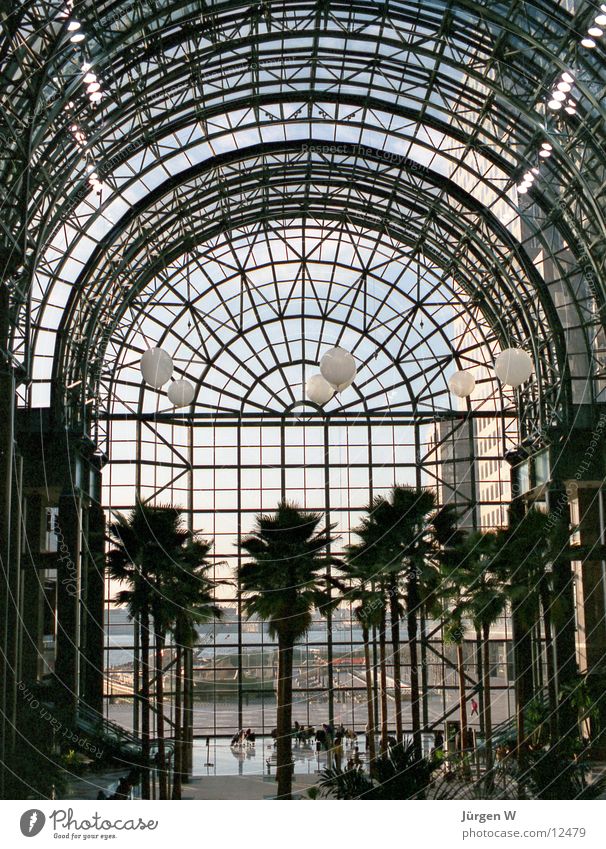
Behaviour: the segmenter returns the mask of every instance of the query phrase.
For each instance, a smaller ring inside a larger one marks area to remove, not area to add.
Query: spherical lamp
[[[168,389],[168,398],[175,407],[184,407],[190,405],[195,395],[195,390],[193,384],[188,380],[185,379],[172,382]]]
[[[476,384],[475,376],[469,371],[461,371],[463,370],[454,373],[448,381],[449,391],[458,398],[465,398],[471,395],[475,388]]]
[[[503,350],[497,357],[494,364],[494,370],[498,378],[501,382],[514,388],[518,387],[530,377],[533,369],[532,359],[526,351],[515,348],[509,348]]]
[[[321,374],[328,383],[339,393],[353,383],[357,371],[354,357],[350,353],[339,347],[335,347],[326,352],[320,363],[320,368]]]
[[[326,404],[333,396],[335,391],[332,385],[320,374],[314,374],[306,381],[306,395],[309,400],[320,406]]]
[[[172,375],[173,369],[173,361],[169,354],[161,348],[156,347],[146,350],[141,358],[140,368],[144,380],[150,385],[155,388],[160,388],[169,380]]]

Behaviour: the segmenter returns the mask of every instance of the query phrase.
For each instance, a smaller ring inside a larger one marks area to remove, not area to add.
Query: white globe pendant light
[[[494,364],[494,370],[498,378],[501,382],[514,388],[518,387],[528,379],[532,373],[533,367],[531,356],[526,351],[516,348],[509,348],[503,350],[497,357]]]
[[[354,357],[350,353],[339,347],[334,347],[325,353],[320,363],[320,368],[321,374],[324,378],[337,392],[341,392],[353,382],[357,371]]]
[[[306,394],[308,399],[320,406],[328,402],[333,396],[335,391],[332,385],[320,374],[314,374],[306,381]]]
[[[146,350],[141,358],[140,367],[143,378],[150,385],[155,388],[160,388],[169,380],[173,372],[173,361],[169,354],[161,348],[156,347]]]
[[[475,376],[469,371],[464,371],[460,370],[455,372],[448,381],[449,391],[458,398],[465,398],[471,395],[475,388],[476,384]]]
[[[168,389],[168,398],[175,407],[184,407],[190,405],[195,395],[195,389],[192,383],[189,380],[183,379],[172,382]]]

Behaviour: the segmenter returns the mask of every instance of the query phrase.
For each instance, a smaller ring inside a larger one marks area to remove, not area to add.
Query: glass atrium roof
[[[356,355],[360,379],[326,411],[341,415],[447,413],[452,406],[445,381],[455,368],[476,367],[486,410],[510,405],[486,369],[499,347],[522,346],[532,354],[538,379],[520,399],[523,426],[528,432],[572,418],[576,405],[603,399],[605,356],[602,323],[605,246],[603,143],[604,44],[589,49],[580,43],[600,6],[589,2],[288,2],[49,1],[1,5],[4,34],[0,57],[8,97],[0,108],[3,185],[7,186],[2,246],[12,288],[13,356],[23,375],[22,403],[40,407],[65,399],[72,423],[119,415],[143,416],[169,410],[165,395],[143,389],[136,364],[144,347],[160,343],[175,356],[179,373],[197,381],[196,415],[283,414],[302,402],[304,382],[327,346],[340,342]],[[76,37],[67,22],[80,21]]]

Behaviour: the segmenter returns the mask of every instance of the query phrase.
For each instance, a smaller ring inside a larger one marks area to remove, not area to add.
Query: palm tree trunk
[[[292,720],[292,679],[294,644],[291,639],[281,639],[279,643],[277,725],[277,765],[276,776],[278,784],[277,793],[278,799],[285,800],[291,799],[292,789],[292,757],[291,742]]]
[[[193,749],[193,651],[191,647],[186,647],[183,651],[183,724],[181,757],[182,765],[182,781],[189,781],[192,769]]]
[[[484,709],[484,687],[483,664],[482,641],[482,634],[480,628],[476,628],[476,640],[475,644],[476,666],[476,676],[478,684],[479,718],[480,734],[485,736],[484,718],[485,714]]]
[[[141,672],[141,741],[143,766],[142,779],[142,796],[145,800],[150,798],[150,634],[149,613],[143,609],[140,619]]]
[[[492,781],[493,754],[492,749],[492,725],[491,702],[490,667],[490,646],[489,642],[490,630],[490,625],[485,623],[482,627],[482,642],[483,662],[482,666],[483,684],[483,719],[485,739],[486,755],[486,769],[489,776],[489,782]]]
[[[158,755],[159,787],[159,798],[164,801],[168,796],[168,789],[164,732],[164,695],[163,666],[162,653],[164,645],[164,635],[159,629],[155,629],[155,671],[156,693],[156,720]]]
[[[403,742],[402,701],[401,662],[399,613],[398,606],[397,585],[395,580],[391,580],[389,588],[391,629],[391,635],[393,654],[394,682],[395,715],[396,723],[396,738],[398,743]]]
[[[420,702],[418,656],[417,624],[418,592],[415,576],[410,576],[407,585],[407,624],[410,655],[410,666],[411,710],[414,755],[416,760],[421,760],[422,754],[422,745],[420,711]]]
[[[177,643],[176,648],[175,671],[175,713],[174,720],[175,724],[174,733],[175,746],[174,753],[174,773],[172,797],[175,801],[181,799],[182,776],[182,740],[183,734],[182,711],[182,701],[181,697],[182,687],[182,661],[183,653],[181,645]]]
[[[368,743],[369,771],[372,776],[376,763],[375,731],[374,722],[374,703],[373,692],[372,669],[370,653],[370,643],[369,630],[367,626],[362,625],[362,634],[364,646],[365,666],[365,673],[367,697],[368,723]]]
[[[524,776],[526,765],[526,751],[527,745],[525,727],[525,719],[526,707],[532,696],[532,646],[530,630],[520,622],[520,613],[513,607],[512,612],[512,623],[515,669],[516,715],[517,739],[517,757],[520,775]],[[523,781],[519,781],[520,798],[524,798],[524,790]]]
[[[543,619],[547,676],[547,687],[549,711],[549,717],[550,739],[552,744],[558,740],[558,710],[555,661],[554,655],[553,634],[551,620],[551,601],[548,587],[546,584],[547,576],[541,579],[539,587]]]
[[[381,713],[381,742],[380,746],[382,756],[386,757],[388,748],[388,726],[387,683],[386,652],[386,615],[385,606],[383,605],[381,611],[381,619],[379,629],[379,653],[380,675],[380,691]]]
[[[457,664],[459,687],[460,730],[460,751],[463,763],[463,775],[469,777],[469,768],[466,756],[468,729],[467,711],[466,688],[464,668],[464,646],[462,638],[456,645]]]

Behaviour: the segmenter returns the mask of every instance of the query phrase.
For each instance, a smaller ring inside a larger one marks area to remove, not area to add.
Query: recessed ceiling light
[[[594,26],[593,26],[588,29],[588,35],[592,36],[593,37],[599,37],[603,35],[603,31],[600,27]]]
[[[556,111],[562,108],[562,103],[559,101],[554,99],[548,102],[548,108],[554,111]]]
[[[596,43],[593,39],[586,37],[581,40],[581,45],[587,48],[591,49],[596,47]]]
[[[89,93],[93,93],[99,90],[101,87],[99,82],[91,82],[87,87],[87,92]]]
[[[565,82],[571,83],[571,85],[574,81],[574,77],[571,74],[567,72],[563,72],[562,75],[562,80]]]
[[[567,82],[563,81],[563,82],[558,83],[557,88],[560,91],[565,92],[569,92],[571,89],[571,84]]]
[[[90,72],[85,74],[83,78],[83,82],[87,84],[90,83],[95,82],[97,78],[95,73]]]
[[[68,31],[72,32],[78,30],[81,26],[80,22],[76,21],[77,20],[73,20],[68,23],[68,28],[67,26]]]
[[[548,142],[546,141],[541,144],[542,148],[546,150],[552,150],[552,145]]]
[[[545,158],[547,158],[551,156],[551,150],[545,149],[544,149],[539,152],[539,156]]]
[[[595,19],[595,23],[599,26],[606,26],[606,14],[599,14]]]
[[[566,95],[564,92],[560,91],[556,91],[552,93],[552,99],[558,101],[562,101],[562,102],[566,100]]]
[[[77,33],[71,37],[70,40],[73,43],[79,43],[85,40],[85,35],[82,33]]]

